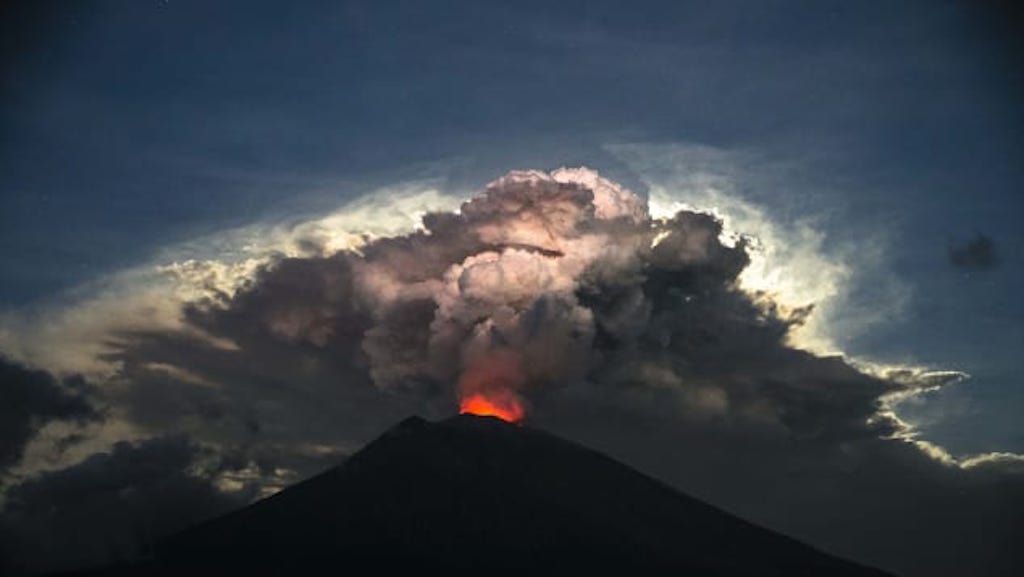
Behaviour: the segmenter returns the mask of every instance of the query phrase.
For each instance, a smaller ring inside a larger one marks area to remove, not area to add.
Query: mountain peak
[[[459,574],[521,572],[540,574],[648,570],[722,576],[812,575],[878,577],[886,574],[835,558],[796,541],[751,524],[675,490],[601,454],[538,429],[508,423],[496,418],[461,415],[435,423],[414,416],[404,420],[339,466],[241,510],[200,525],[166,540],[158,549],[157,558],[146,566],[132,568],[136,576],[222,572],[261,575],[333,573],[342,570],[410,570]]]

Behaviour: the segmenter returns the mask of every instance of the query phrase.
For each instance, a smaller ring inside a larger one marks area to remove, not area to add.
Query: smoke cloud
[[[643,198],[587,169],[562,169],[549,174],[538,171],[513,172],[489,184],[481,194],[463,204],[459,213],[429,213],[417,233],[374,240],[357,251],[342,251],[327,259],[288,259],[264,270],[252,285],[231,298],[207,301],[190,309],[193,322],[218,338],[240,340],[238,322],[258,322],[262,331],[283,342],[302,343],[364,366],[374,385],[390,394],[405,395],[442,406],[468,394],[501,397],[503,403],[537,404],[561,388],[586,385],[619,389],[652,388],[674,393],[685,412],[782,427],[797,435],[894,435],[899,425],[877,412],[879,397],[917,386],[914,382],[879,379],[857,371],[837,357],[821,358],[785,345],[786,335],[810,315],[811,307],[781,308],[766,294],[741,290],[738,279],[750,261],[745,239],[725,244],[722,223],[712,215],[684,210],[667,219],[650,218]]]
[[[30,369],[0,356],[0,392],[4,401],[0,406],[0,480],[8,468],[19,462],[29,441],[49,422],[68,421],[82,423],[97,421],[102,418],[100,412],[88,402],[86,396],[88,385],[81,378],[71,378],[60,381],[45,371]],[[74,437],[65,437],[64,442],[74,442]]]
[[[155,538],[200,519],[224,513],[243,504],[254,492],[253,486],[243,486],[233,490],[219,490],[210,481],[210,477],[231,468],[232,463],[224,461],[181,436],[157,438],[135,444],[124,442],[116,444],[109,453],[97,454],[74,466],[21,483],[7,492],[4,514],[0,519],[0,567],[7,574],[16,574],[26,569],[41,571],[75,569],[105,559],[132,559],[149,552]]]

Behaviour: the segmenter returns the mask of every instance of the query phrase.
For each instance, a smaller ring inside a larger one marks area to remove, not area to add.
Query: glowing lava
[[[464,397],[460,403],[460,414],[471,414],[481,416],[493,416],[509,422],[518,423],[525,417],[525,409],[520,401],[513,395],[502,395],[502,398],[490,398],[484,394],[476,393]]]
[[[465,369],[460,377],[458,385],[458,395],[460,399],[460,414],[468,414],[496,417],[509,422],[518,423],[524,419],[529,403],[519,394],[526,382],[526,376],[521,366],[518,354],[508,349],[491,350],[472,360]]]

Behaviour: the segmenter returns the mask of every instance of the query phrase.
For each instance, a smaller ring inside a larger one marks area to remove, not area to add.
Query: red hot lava
[[[509,422],[518,423],[525,417],[525,410],[520,401],[512,396],[507,399],[493,400],[482,394],[472,394],[462,399],[460,403],[460,414],[471,414],[481,416],[493,416]]]
[[[524,386],[526,379],[520,366],[518,356],[507,350],[492,353],[472,364],[463,374],[459,382],[460,414],[470,414],[484,416],[493,416],[509,422],[517,423],[523,420],[526,414],[526,403],[518,392]]]

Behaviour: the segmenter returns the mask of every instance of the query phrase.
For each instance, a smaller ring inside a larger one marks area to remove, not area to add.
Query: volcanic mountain
[[[308,575],[403,571],[419,574],[605,574],[609,571],[671,572],[693,576],[882,576],[887,574],[833,557],[794,540],[756,526],[681,493],[599,453],[535,429],[510,424],[496,418],[462,415],[434,423],[413,417],[401,422],[341,465],[250,506],[177,534],[158,546],[154,560],[141,565],[87,573],[91,575]]]

